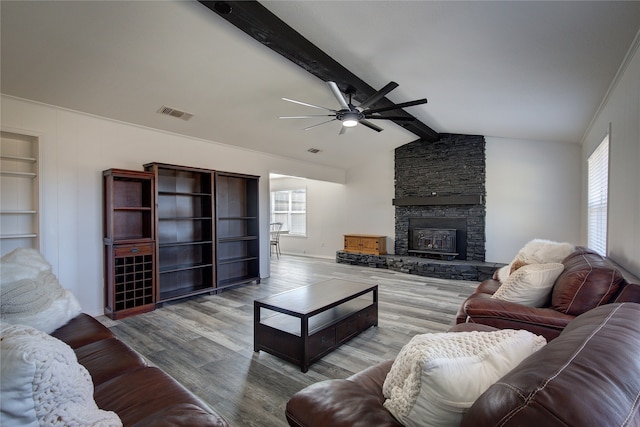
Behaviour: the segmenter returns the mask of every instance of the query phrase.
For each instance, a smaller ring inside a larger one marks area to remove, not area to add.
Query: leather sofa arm
[[[528,307],[519,304],[492,298],[489,294],[477,293],[471,295],[464,303],[461,309],[461,314],[465,314],[466,318],[458,317],[457,322],[464,321],[474,323],[480,323],[502,329],[524,329],[543,336],[549,341],[557,337],[566,325],[576,317],[547,308]]]
[[[377,392],[368,389],[355,382],[348,379],[336,379],[328,380],[313,384],[295,394],[287,403],[285,413],[289,425],[293,427],[324,427],[328,426],[337,427],[402,427],[383,406],[384,400],[380,400],[381,389]]]
[[[613,302],[618,303],[627,302],[631,302],[640,303],[640,284],[629,283],[622,289]]]
[[[640,352],[640,305],[631,303],[619,304],[605,304],[577,317],[564,331],[561,336],[527,358],[484,392],[463,417],[460,427],[486,427],[590,426],[640,426],[638,399],[640,388],[640,360],[637,356]]]

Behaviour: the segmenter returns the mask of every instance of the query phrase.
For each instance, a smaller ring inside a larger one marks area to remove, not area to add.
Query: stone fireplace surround
[[[484,262],[485,258],[485,144],[483,136],[442,134],[440,141],[431,143],[419,140],[397,148],[395,152],[395,255],[408,255],[410,231],[414,226],[440,228],[445,227],[458,229],[457,250],[459,254],[455,259]]]
[[[485,263],[485,143],[484,136],[451,134],[442,134],[438,142],[415,141],[397,148],[395,152],[395,197],[393,201],[395,208],[395,255],[377,256],[355,254],[337,251],[336,262],[390,269],[407,273],[448,279],[481,280],[491,277],[494,270],[503,264]],[[457,228],[457,257],[451,261],[412,256],[409,252],[410,229],[416,227]]]

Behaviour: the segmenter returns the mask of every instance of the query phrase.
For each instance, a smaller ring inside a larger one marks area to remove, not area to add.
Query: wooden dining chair
[[[283,224],[282,222],[276,222],[270,224],[270,256],[272,252],[274,248],[278,259],[281,254],[279,240],[281,231]]]

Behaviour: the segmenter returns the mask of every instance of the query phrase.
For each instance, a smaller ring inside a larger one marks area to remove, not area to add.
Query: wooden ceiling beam
[[[351,85],[357,90],[353,98],[360,103],[378,91],[336,61],[280,19],[257,1],[202,1],[200,3],[253,38],[324,81],[335,81],[343,92]],[[439,134],[425,124],[416,119],[412,121],[392,120],[397,124],[426,141],[433,142],[439,140]],[[394,104],[389,99],[384,98],[375,104],[375,108],[387,107]],[[415,117],[401,109],[393,116],[412,118]]]

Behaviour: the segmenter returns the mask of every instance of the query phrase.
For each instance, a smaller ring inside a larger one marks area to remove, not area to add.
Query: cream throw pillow
[[[0,319],[5,323],[30,325],[49,334],[82,312],[80,305],[72,293],[62,287],[51,270],[50,264],[35,249],[25,249],[21,248],[13,251],[0,259]]]
[[[500,282],[504,282],[511,273],[512,266],[519,261],[526,264],[560,263],[569,255],[575,251],[575,245],[565,242],[558,242],[542,239],[533,239],[525,244],[518,252],[513,260],[506,266],[498,270],[497,276]]]
[[[489,332],[460,332],[417,335],[401,350],[383,384],[383,393],[386,400],[384,405],[400,423],[406,426],[458,426],[464,413],[484,391],[531,354],[546,345],[545,338],[523,330],[500,330]]]
[[[549,263],[545,264],[531,264],[523,266],[517,270],[507,278],[492,296],[493,298],[516,303],[531,307],[542,307],[547,301],[550,293],[556,280],[564,269],[564,265],[560,263]]]
[[[2,362],[0,366],[1,376],[0,391],[1,395],[0,423],[3,427],[22,426],[78,426],[109,427],[122,426],[120,419],[114,412],[100,410],[93,399],[94,388],[89,372],[77,360],[75,353],[68,345],[39,330],[23,325],[5,325],[1,325],[0,334],[1,343],[0,354]]]
[[[560,263],[569,255],[575,251],[575,245],[565,242],[558,242],[541,239],[534,239],[530,241],[519,251],[514,260],[518,260],[523,261],[528,264],[537,263]]]

